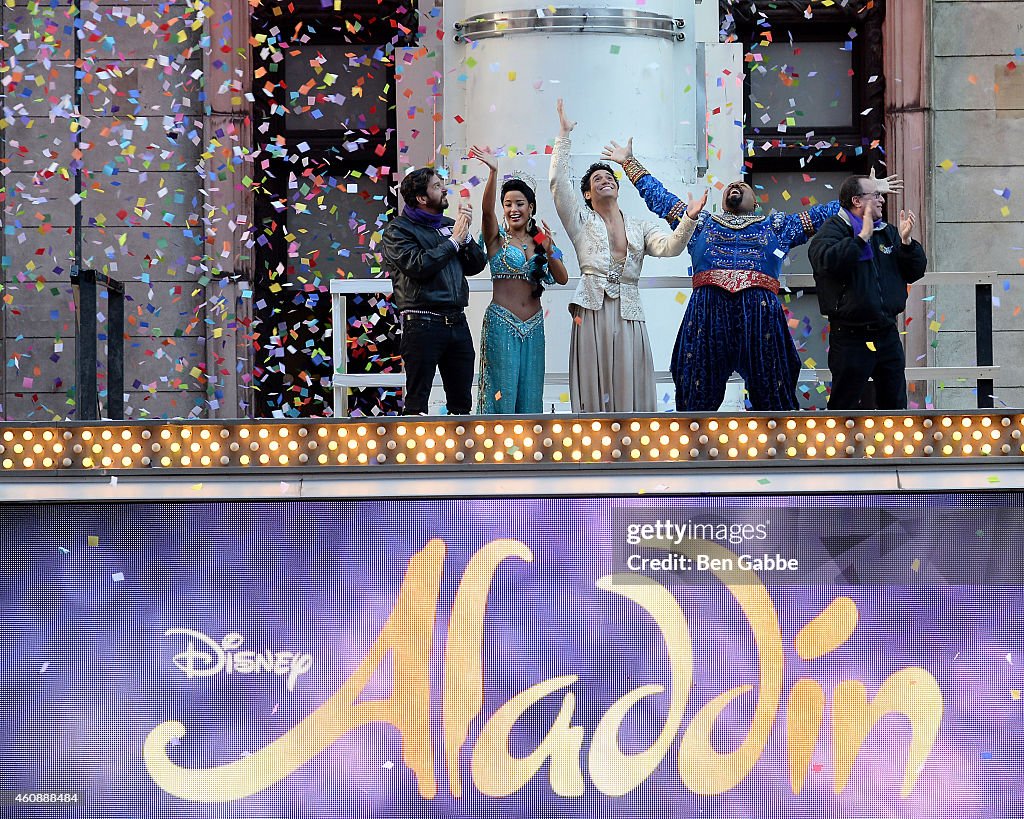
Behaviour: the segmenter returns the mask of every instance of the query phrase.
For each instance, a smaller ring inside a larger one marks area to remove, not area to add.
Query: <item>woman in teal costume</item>
[[[503,182],[500,195],[505,225],[499,226],[495,211],[497,180],[497,161],[489,151],[474,146],[471,154],[488,166],[489,174],[483,193],[482,228],[492,276],[493,297],[483,319],[478,410],[482,414],[525,414],[542,412],[545,354],[543,311],[540,298],[544,284],[567,284],[568,274],[546,222],[538,229],[535,218],[536,204],[535,190],[523,179],[514,177]]]

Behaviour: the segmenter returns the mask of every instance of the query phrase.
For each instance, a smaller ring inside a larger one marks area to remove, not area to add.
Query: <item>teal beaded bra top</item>
[[[499,228],[499,234],[503,241],[503,247],[489,259],[492,279],[501,279],[505,280],[518,279],[531,281],[535,279],[534,271],[539,269],[541,275],[536,278],[545,283],[552,284],[553,278],[547,268],[547,263],[541,261],[541,257],[536,254],[527,259],[525,252],[520,246],[510,243],[506,230]]]

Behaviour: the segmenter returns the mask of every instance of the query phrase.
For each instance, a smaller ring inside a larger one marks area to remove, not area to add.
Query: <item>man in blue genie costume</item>
[[[758,214],[753,188],[739,180],[725,187],[720,215],[702,211],[687,248],[693,264],[693,292],[677,334],[670,367],[676,387],[676,410],[690,412],[716,411],[723,401],[728,380],[734,370],[744,379],[753,411],[797,411],[796,390],[801,364],[778,294],[781,266],[790,248],[806,243],[825,221],[840,211],[838,199],[793,215],[777,212]],[[631,137],[624,147],[612,141],[603,151],[602,158],[620,164],[650,210],[675,226],[688,204],[667,190],[633,155]],[[874,180],[880,192],[901,192],[903,183],[895,176]]]

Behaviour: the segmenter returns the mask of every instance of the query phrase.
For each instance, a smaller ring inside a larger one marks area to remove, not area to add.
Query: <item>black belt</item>
[[[465,319],[465,314],[463,310],[458,310],[457,312],[443,313],[432,311],[409,309],[401,312],[401,319],[404,321],[407,316],[414,316],[425,320],[452,325],[456,324]]]
[[[896,327],[895,323],[889,324],[870,324],[852,325],[836,324],[830,322],[830,332],[872,333],[876,333],[894,329]]]

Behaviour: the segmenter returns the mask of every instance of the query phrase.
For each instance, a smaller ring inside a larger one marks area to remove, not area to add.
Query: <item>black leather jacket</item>
[[[905,310],[907,298],[907,285],[924,277],[927,261],[922,245],[915,240],[908,245],[903,245],[897,229],[889,223],[875,231],[871,239],[873,258],[864,261],[859,258],[866,243],[855,232],[843,211],[824,223],[810,243],[808,251],[813,270],[820,310],[833,324],[845,326],[893,325],[899,313]]]
[[[449,313],[466,308],[469,300],[469,288],[465,277],[475,275],[485,268],[487,261],[486,254],[476,241],[471,240],[457,251],[448,236],[454,220],[447,218],[442,219],[442,228],[448,235],[441,235],[437,229],[416,223],[400,214],[389,222],[383,231],[382,250],[384,268],[390,272],[393,283],[395,303],[398,310],[424,310],[443,313]]]

